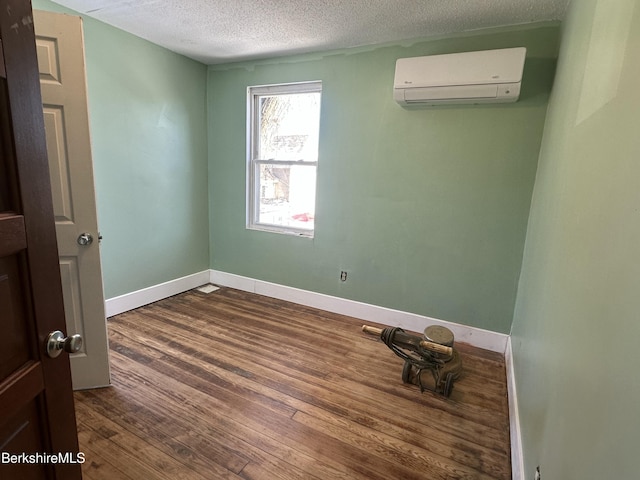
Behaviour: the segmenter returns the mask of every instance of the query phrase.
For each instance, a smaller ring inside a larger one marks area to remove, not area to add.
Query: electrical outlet
[[[538,466],[537,465],[534,477],[534,480],[541,480],[540,467]]]
[[[347,273],[346,271],[342,271],[341,270],[340,279],[342,282],[346,282],[347,278]]]

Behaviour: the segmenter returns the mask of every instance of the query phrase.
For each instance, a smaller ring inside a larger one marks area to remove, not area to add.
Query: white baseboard
[[[421,332],[429,325],[441,325],[450,329],[454,334],[456,342],[467,343],[488,350],[504,354],[507,343],[508,335],[406,312],[295,288],[267,282],[224,272],[211,270],[210,282],[217,285],[224,286],[259,294],[361,319],[366,321],[398,327],[410,331]]]
[[[209,269],[201,272],[190,275],[153,286],[106,300],[105,303],[107,318],[166,298],[200,286],[209,282],[210,274]]]
[[[511,339],[509,336],[505,352],[505,358],[507,381],[509,409],[511,448],[511,458],[512,480],[525,480],[524,472],[523,451],[522,447],[517,394],[516,388]]]
[[[215,270],[207,270],[106,300],[106,316],[110,317],[163,299],[200,286],[209,282],[219,285],[259,294],[361,319],[365,321],[400,327],[408,331],[421,332],[429,325],[441,325],[450,329],[454,334],[457,342],[466,343],[491,351],[506,353],[508,335],[468,326],[434,318],[314,292],[263,281]]]

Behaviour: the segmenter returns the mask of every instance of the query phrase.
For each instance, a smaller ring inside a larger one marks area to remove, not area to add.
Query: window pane
[[[294,160],[317,161],[320,108],[320,92],[307,93],[272,95],[259,96],[259,103],[260,118],[259,123],[260,135],[257,155],[260,160]]]
[[[259,208],[258,223],[309,230],[313,230],[314,226],[315,208],[316,165],[279,165],[275,163],[259,165]]]

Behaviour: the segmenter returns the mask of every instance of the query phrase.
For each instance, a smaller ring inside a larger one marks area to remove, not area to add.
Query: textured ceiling
[[[176,52],[208,64],[223,63],[252,59],[392,42],[499,26],[558,20],[562,20],[568,0],[53,0],[57,3],[119,28]]]

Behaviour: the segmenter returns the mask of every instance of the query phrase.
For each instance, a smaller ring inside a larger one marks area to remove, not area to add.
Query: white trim
[[[201,272],[176,279],[116,297],[105,300],[106,316],[109,317],[149,304],[203,285],[209,282],[210,274],[209,269]]]
[[[517,392],[516,387],[511,338],[510,336],[507,341],[505,356],[509,409],[511,449],[511,460],[512,480],[525,480],[524,469],[523,454],[519,415]]]
[[[259,294],[361,319],[370,322],[400,327],[410,331],[421,332],[429,325],[442,325],[453,331],[457,342],[466,343],[488,350],[505,354],[505,361],[507,361],[506,352],[509,337],[508,335],[425,316],[342,298],[286,286],[215,270],[207,270],[109,299],[105,301],[106,316],[110,317],[163,299],[209,283]]]
[[[450,329],[454,334],[456,342],[467,343],[488,350],[504,354],[507,344],[508,335],[428,317],[416,314],[309,291],[263,281],[211,269],[209,282],[217,285],[225,286],[284,300],[328,311],[358,318],[370,322],[400,327],[410,331],[421,332],[429,325],[441,325]]]

